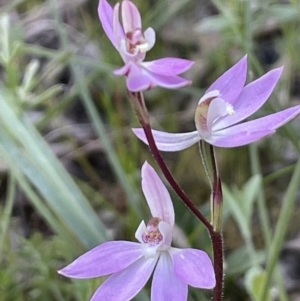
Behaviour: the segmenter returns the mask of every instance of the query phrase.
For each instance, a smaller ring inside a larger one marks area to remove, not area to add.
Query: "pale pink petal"
[[[251,143],[271,134],[275,133],[275,130],[283,125],[300,114],[300,105],[299,105],[261,118],[233,126],[220,131],[214,132],[210,140],[207,140],[207,142],[220,147],[232,147],[245,145]]]
[[[183,150],[196,143],[201,139],[197,131],[195,131],[187,133],[171,133],[163,132],[155,130],[151,130],[154,137],[154,139],[159,150],[164,151],[171,151],[173,152]],[[137,137],[145,143],[148,144],[146,137],[142,128],[133,128],[132,130]]]
[[[221,135],[221,131],[217,132],[221,136],[217,136],[215,133],[210,139],[206,139],[207,142],[215,146],[220,147],[228,148],[241,146],[249,144],[257,141],[265,137],[275,133],[275,130],[260,130],[262,131],[257,130],[253,132],[242,131],[241,128],[239,132],[235,134],[231,134],[227,132],[222,132],[222,137]]]
[[[174,225],[174,211],[173,204],[168,191],[163,183],[151,165],[150,166],[147,161],[143,164],[141,174],[142,172],[142,189],[146,199],[152,215],[152,217],[158,217],[172,226]]]
[[[98,13],[100,21],[105,32],[108,37],[114,46],[118,49],[118,42],[116,38],[114,33],[113,20],[113,9],[108,3],[106,0],[100,0],[99,2],[98,9]],[[119,32],[120,38],[124,38],[124,33],[123,29],[120,24],[119,22],[117,25],[117,31]]]
[[[207,93],[213,90],[219,90],[221,94],[220,97],[230,104],[234,104],[241,92],[244,86],[246,80],[247,72],[247,56],[244,56],[241,60],[232,67],[217,79],[209,88],[205,93]]]
[[[154,84],[151,86],[158,86],[170,89],[175,89],[188,86],[192,83],[192,81],[184,79],[184,78],[174,75],[163,75],[152,72],[150,70],[146,69],[145,70],[150,79],[151,77],[151,82]],[[141,64],[144,66],[142,62]]]
[[[177,88],[189,85],[191,81],[186,80],[178,76],[164,75],[156,74],[152,72],[144,67],[143,63],[138,64],[138,63],[132,61],[127,63],[129,67],[117,69],[114,73],[117,75],[122,75],[124,72],[124,70],[128,71],[126,75],[127,75],[127,86],[130,91],[136,92],[146,90],[154,87],[158,85],[163,87],[170,88]]]
[[[143,70],[140,66],[133,62],[129,62],[125,65],[128,65],[128,68],[121,68],[118,70],[124,71],[128,70],[126,74],[127,78],[127,87],[129,91],[136,92],[143,91],[151,88],[152,86],[152,82],[150,77],[146,74],[144,74]],[[121,74],[120,72],[117,73]]]
[[[297,116],[300,112],[300,105],[298,105],[266,116],[253,120],[236,125],[218,132],[216,133],[225,132],[230,133],[234,135],[242,131],[246,131],[250,133],[252,132],[264,130],[276,130],[277,128],[282,126],[289,121]]]
[[[113,9],[113,26],[114,34],[116,41],[118,47],[120,48],[120,45],[121,41],[125,41],[124,38],[124,33],[123,29],[120,24],[119,19],[119,15],[120,3],[116,3],[116,4]]]
[[[127,87],[129,91],[136,92],[142,91],[150,89],[154,86],[151,80],[148,76],[148,75],[142,73],[139,75],[132,76],[131,73],[127,78]]]
[[[156,40],[156,36],[155,32],[153,28],[150,27],[148,28],[144,31],[144,35],[146,42],[147,40],[148,46],[146,50],[147,51],[148,51],[153,48],[153,47],[155,44]]]
[[[142,27],[141,17],[139,12],[137,8],[131,1],[127,0],[123,0],[122,5],[122,20],[123,26],[125,33],[133,32],[137,29],[141,29]]]
[[[214,131],[230,126],[239,122],[248,117],[258,110],[267,100],[270,95],[274,89],[279,79],[283,69],[283,67],[274,69],[269,72],[255,81],[252,82],[245,87],[234,105],[234,114],[230,116],[228,115],[223,118],[219,119],[213,127]]]
[[[131,264],[136,261],[143,256],[141,244],[132,242],[122,241],[109,241],[111,242],[106,242],[96,247],[84,254],[79,257],[70,264],[58,272],[59,273],[65,276],[75,278],[91,278],[106,275],[113,273],[118,272],[126,268]]]
[[[163,252],[160,257],[154,273],[152,284],[151,293],[151,301],[170,301],[174,300],[179,301],[186,301],[188,293],[188,288],[187,284],[183,282],[175,275],[172,261],[168,252]]]
[[[116,75],[123,76],[128,74],[130,70],[131,66],[131,64],[133,63],[129,62],[127,63],[122,67],[114,70],[113,73]]]
[[[163,59],[158,59],[153,61],[147,62],[143,62],[143,66],[150,71],[157,74],[166,75],[176,75],[184,72],[191,68],[191,67],[194,63],[195,62],[189,60],[177,58],[161,58]]]
[[[149,279],[157,261],[158,257],[157,255],[155,258],[151,258],[145,259],[144,257],[135,262],[123,271],[114,274],[107,279],[98,289],[95,293],[90,301],[128,301],[132,299],[143,287]]]
[[[214,288],[216,283],[214,269],[211,260],[207,254],[203,251],[195,249],[181,249],[171,248],[169,252],[172,258],[175,273],[180,280],[189,285],[200,288],[210,289]]]

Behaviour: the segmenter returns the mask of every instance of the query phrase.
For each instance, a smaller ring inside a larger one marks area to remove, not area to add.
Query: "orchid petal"
[[[195,287],[201,288],[210,289],[214,288],[216,283],[214,269],[211,260],[206,252],[200,250],[194,249],[183,249],[171,248],[169,252],[171,256],[173,261],[174,269],[175,273],[179,279],[185,283]]]
[[[183,87],[188,86],[192,83],[190,80],[187,80],[178,76],[174,75],[163,75],[152,72],[150,70],[146,69],[145,70],[147,71],[147,75],[150,77],[153,84],[152,86],[156,86],[157,85],[162,87],[171,89],[175,89]],[[142,66],[144,66],[144,63],[141,63]]]
[[[100,21],[105,32],[108,37],[117,50],[118,48],[118,42],[115,36],[115,34],[113,22],[113,9],[108,3],[106,0],[100,0],[99,2],[98,9],[98,13]],[[124,32],[119,22],[117,22],[117,27],[116,29],[120,36],[120,38],[124,38]]]
[[[247,56],[244,56],[241,60],[232,67],[217,79],[208,89],[205,93],[207,93],[213,90],[220,90],[221,96],[227,103],[234,104],[241,92],[244,86],[246,80],[247,72]]]
[[[275,130],[257,130],[256,132],[252,132],[242,131],[239,132],[233,136],[230,134],[227,135],[227,133],[219,137],[215,138],[215,136],[211,137],[211,139],[205,140],[209,143],[215,146],[220,147],[228,148],[242,146],[250,144],[270,135],[275,133]]]
[[[133,76],[130,74],[127,78],[127,87],[129,91],[136,92],[147,90],[153,87],[154,86],[151,80],[146,74],[141,73],[138,75]]]
[[[168,191],[163,183],[151,165],[150,166],[146,160],[142,167],[142,189],[146,199],[152,215],[152,217],[159,217],[163,221],[167,222],[169,225],[174,226],[174,211],[173,204]]]
[[[126,64],[122,67],[114,70],[113,72],[115,75],[122,76],[128,74],[130,70],[131,66],[131,62],[130,62]]]
[[[298,105],[269,115],[253,120],[239,124],[223,130],[222,131],[223,132],[231,132],[233,135],[238,133],[242,131],[253,132],[263,130],[275,130],[297,116],[300,112],[300,105]],[[217,134],[221,132],[221,131],[219,131],[215,133]]]
[[[274,69],[269,72],[255,81],[252,82],[245,87],[239,97],[234,106],[234,115],[228,115],[224,118],[220,119],[214,124],[213,129],[215,131],[219,130],[237,123],[248,117],[258,110],[267,100],[270,95],[274,89],[279,79],[283,69],[283,67],[279,67],[281,68]]]
[[[113,273],[118,272],[126,268],[131,264],[136,261],[143,256],[141,245],[138,243],[123,241],[109,241],[111,242],[106,242],[96,247],[84,254],[79,257],[66,267],[59,271],[59,273],[65,276],[75,278],[91,278],[106,275]]]
[[[133,62],[130,62],[130,66],[129,73],[125,75],[127,75],[127,86],[128,90],[135,92],[146,90],[156,86],[156,85],[167,88],[173,88],[173,89],[186,86],[192,82],[177,76],[171,76],[156,74],[148,70],[141,67],[137,64]],[[114,74],[120,75],[126,68],[122,68],[115,70]],[[142,66],[145,63],[141,63]]]
[[[171,258],[167,251],[161,254],[161,255],[154,273],[151,291],[151,300],[160,301],[172,300],[181,301],[186,301],[188,293],[188,286],[183,282],[175,275],[173,266]]]
[[[266,136],[274,133],[276,129],[283,125],[300,114],[300,106],[296,106],[255,120],[254,120],[233,126],[220,131],[214,133],[210,141],[206,141],[216,146],[223,147],[232,147],[245,145],[256,141]]]
[[[146,259],[144,257],[140,259],[132,264],[126,269],[120,272],[114,274],[107,279],[98,289],[95,293],[90,301],[97,301],[101,300],[110,301],[128,301],[132,299],[143,287],[146,283],[150,277],[153,270],[158,259],[158,255],[154,258],[150,258]]]
[[[148,28],[144,31],[144,37],[148,44],[148,46],[146,50],[147,51],[148,51],[153,48],[153,47],[155,44],[156,40],[156,36],[155,32],[153,28],[150,27]]]
[[[151,88],[152,86],[151,78],[146,74],[143,73],[143,69],[135,63],[133,62],[129,62],[125,65],[128,65],[127,74],[127,87],[129,91],[136,92],[146,90]],[[126,68],[120,68],[120,69],[116,71],[126,71]]]
[[[197,131],[195,131],[188,133],[178,133],[180,134],[173,133],[169,133],[155,130],[151,130],[158,149],[162,151],[179,151],[187,148],[192,145],[196,143],[201,139]],[[133,128],[132,130],[136,136],[146,144],[148,145],[148,141],[147,140],[143,129],[141,128]]]
[[[122,20],[123,26],[125,33],[132,33],[137,29],[141,29],[142,27],[142,23],[140,14],[137,8],[131,1],[125,0],[122,3]]]
[[[189,60],[177,58],[173,58],[169,57],[170,58],[164,58],[148,62],[143,62],[143,66],[150,71],[157,74],[164,75],[176,75],[184,72],[188,70],[194,63],[194,62]]]

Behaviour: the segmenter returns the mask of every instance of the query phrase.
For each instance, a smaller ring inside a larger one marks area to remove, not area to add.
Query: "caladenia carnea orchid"
[[[150,27],[143,32],[142,27],[142,23],[140,14],[136,6],[130,0],[123,0],[121,4],[117,3],[113,9],[106,0],[100,0],[98,8],[99,17],[103,28],[106,34],[114,46],[120,54],[124,62],[124,66],[114,71],[114,75],[127,76],[127,87],[129,91],[137,92],[149,89],[156,86],[160,86],[166,88],[180,88],[191,84],[191,81],[184,79],[178,75],[188,70],[193,65],[192,61],[176,58],[164,58],[152,61],[144,62],[147,52],[154,46],[156,38],[154,30]],[[119,21],[119,11],[121,7],[122,25]]]
[[[158,149],[164,151],[180,151],[196,143],[202,139],[210,144],[214,146],[228,148],[246,145],[256,141],[275,132],[277,128],[281,127],[300,113],[300,105],[292,107],[276,113],[250,121],[239,123],[257,111],[266,101],[274,89],[282,72],[283,67],[272,70],[244,87],[247,75],[247,58],[245,56],[237,63],[215,81],[208,89],[198,103],[195,113],[195,119],[196,131],[185,133],[170,133],[153,130],[152,132]],[[148,143],[143,130],[136,127],[133,131],[137,137],[146,143]]]
[[[167,300],[186,301],[188,294],[188,285],[199,288],[212,289],[215,285],[215,277],[213,265],[208,255],[203,251],[191,248],[181,249],[171,247],[172,235],[174,224],[174,208],[168,191],[152,167],[146,161],[142,168],[142,189],[151,212],[152,217],[147,225],[142,221],[137,230],[135,236],[140,243],[124,241],[113,241],[104,243],[82,255],[69,265],[58,272],[62,275],[73,278],[90,278],[111,275],[97,290],[91,300],[96,301],[127,301],[132,299],[144,286],[154,271],[151,292],[151,301],[163,301]]]

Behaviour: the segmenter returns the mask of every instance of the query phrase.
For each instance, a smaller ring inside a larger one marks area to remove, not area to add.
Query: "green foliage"
[[[253,300],[256,301],[261,300],[261,297],[266,280],[266,271],[256,267],[251,267],[247,272],[245,278],[245,286]],[[267,293],[267,295],[264,299],[264,300],[269,301],[271,300],[270,293]]]

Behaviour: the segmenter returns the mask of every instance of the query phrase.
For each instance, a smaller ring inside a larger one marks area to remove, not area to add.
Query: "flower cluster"
[[[154,271],[152,283],[151,298],[156,301],[172,300],[187,301],[188,285],[199,288],[212,289],[215,285],[215,277],[213,265],[207,254],[200,250],[190,248],[182,249],[171,247],[172,235],[174,224],[174,210],[170,196],[166,188],[152,167],[146,161],[142,168],[142,189],[151,212],[152,217],[147,225],[142,221],[136,231],[135,236],[139,243],[124,241],[113,241],[104,243],[84,254],[58,272],[65,276],[75,278],[90,278],[111,275],[96,291],[91,301],[127,301],[132,299],[143,287]]]
[[[200,211],[194,212],[210,232],[213,244],[215,268],[207,254],[203,251],[191,248],[181,249],[171,246],[175,219],[172,201],[166,188],[152,167],[146,161],[142,168],[142,189],[151,212],[152,217],[147,224],[142,220],[136,231],[135,236],[138,242],[118,241],[110,241],[102,244],[89,251],[58,272],[70,278],[89,278],[109,276],[93,295],[91,301],[128,301],[135,297],[153,274],[151,293],[151,301],[187,301],[188,285],[198,288],[212,289],[216,286],[214,292],[217,300],[221,300],[223,275],[223,252],[220,221],[216,228],[213,209],[211,225]],[[152,130],[153,138],[151,134],[151,127],[141,121],[143,128],[133,128],[134,135],[149,145],[165,176],[167,168],[157,149],[164,151],[180,151],[202,140],[214,146],[227,148],[247,145],[271,134],[300,113],[300,105],[289,108],[255,120],[240,123],[262,107],[273,91],[281,75],[283,68],[273,69],[258,79],[246,85],[247,71],[247,57],[245,56],[221,76],[209,87],[196,106],[194,118],[196,130],[189,133],[170,133]],[[106,34],[122,58],[125,65],[113,72],[126,77],[128,91],[133,92],[140,92],[159,86],[166,88],[180,88],[192,83],[178,75],[192,67],[193,61],[177,58],[164,58],[152,61],[145,62],[146,53],[154,46],[156,37],[153,28],[148,28],[143,32],[141,17],[137,8],[130,0],[124,0],[111,7],[106,0],[100,0],[98,10],[100,21]],[[215,168],[214,181],[212,188],[212,209],[217,201],[219,206],[218,221],[222,213],[222,188],[220,179]],[[171,176],[168,181],[185,203],[192,209],[197,208],[182,196],[183,192]],[[144,105],[143,97],[137,98],[137,105]],[[132,97],[142,93],[130,93]]]
[[[108,4],[106,0],[100,0],[98,8],[98,12],[101,23],[106,34],[123,59],[125,65],[119,69],[114,71],[114,75],[122,75],[127,77],[127,86],[128,90],[133,92],[146,90],[158,86],[166,88],[179,88],[191,84],[191,81],[185,79],[177,76],[186,71],[193,65],[192,61],[176,58],[165,58],[152,61],[144,62],[146,56],[146,52],[150,50],[155,44],[155,31],[151,28],[147,28],[143,33],[142,28],[141,16],[135,5],[130,0],[123,0],[121,6],[122,26],[119,21],[119,15],[120,5],[118,2],[113,8]]]

